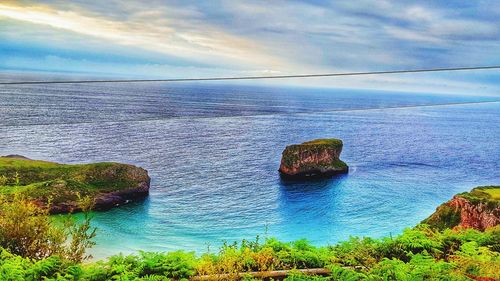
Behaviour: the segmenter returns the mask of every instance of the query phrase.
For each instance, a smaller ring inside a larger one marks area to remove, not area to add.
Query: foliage
[[[80,262],[87,257],[84,250],[94,245],[93,239],[95,235],[95,229],[90,226],[90,217],[86,211],[83,223],[78,223],[69,215],[64,217],[60,222],[56,221],[54,217],[49,216],[48,209],[39,207],[32,201],[25,198],[24,196],[18,194],[13,197],[0,196],[0,246],[7,250],[13,254],[32,259],[37,260],[58,256],[66,260],[74,262]],[[91,208],[91,203],[87,198],[85,203],[84,209]]]
[[[304,240],[292,242],[282,242],[272,238],[262,241],[258,238],[252,241],[243,241],[239,243],[225,243],[217,253],[206,253],[200,256],[182,251],[163,253],[141,252],[136,255],[119,255],[113,256],[104,261],[87,264],[76,263],[54,256],[37,261],[12,254],[5,250],[0,250],[0,280],[68,280],[94,281],[109,280],[180,280],[197,275],[225,276],[224,280],[236,280],[239,272],[263,271],[288,269],[292,271],[286,279],[291,281],[314,280],[318,281],[329,280],[468,280],[472,277],[481,277],[500,278],[499,227],[492,228],[482,232],[470,229],[435,231],[423,224],[414,228],[405,230],[402,234],[393,238],[374,239],[366,238],[354,238],[333,246],[316,247]],[[330,276],[307,276],[293,269],[297,269],[325,267],[331,270]]]
[[[486,205],[488,209],[493,210],[500,207],[500,186],[481,186],[473,189],[469,192],[460,193],[457,196],[464,198],[476,205],[480,203]]]
[[[342,148],[343,144],[342,140],[333,138],[329,138],[331,139],[317,139],[309,141],[302,143],[302,145],[325,145],[340,148]]]
[[[500,200],[500,186],[481,186],[473,189],[469,192],[465,192],[460,194],[458,194],[458,196],[466,198],[470,200],[482,201],[491,200]]]
[[[224,243],[218,252],[198,255],[192,252],[177,251],[168,253],[140,252],[135,255],[115,255],[106,260],[92,263],[81,263],[86,259],[85,250],[94,245],[95,229],[90,226],[91,217],[85,212],[83,223],[77,224],[70,215],[59,217],[49,216],[48,210],[20,194],[11,197],[0,196],[0,280],[12,281],[23,280],[92,281],[115,280],[182,280],[198,275],[209,275],[216,279],[231,280],[241,279],[241,273],[281,270],[291,270],[286,279],[291,281],[314,280],[318,281],[335,280],[468,280],[480,278],[500,279],[500,226],[490,228],[483,232],[472,229],[453,229],[437,230],[424,224],[405,230],[399,236],[379,239],[352,237],[347,241],[331,246],[319,247],[313,246],[306,240],[283,242],[273,238],[244,240],[240,243]],[[329,268],[330,276],[308,276],[296,269]],[[79,202],[84,211],[91,210],[93,201],[88,197],[80,197]]]
[[[131,255],[127,256],[119,255],[109,258],[107,262],[99,262],[85,266],[84,273],[79,280],[93,280],[97,281],[104,280],[168,280],[172,278],[178,279],[187,278],[196,274],[194,269],[196,259],[194,253],[187,253],[180,251],[167,253],[142,252],[138,255]]]
[[[442,229],[452,228],[459,225],[461,221],[461,214],[460,210],[456,210],[445,204],[443,204],[437,208],[435,213],[434,213],[429,217],[422,222],[431,225],[437,229],[444,230]]]

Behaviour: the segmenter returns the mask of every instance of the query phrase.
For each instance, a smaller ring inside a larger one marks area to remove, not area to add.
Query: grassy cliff
[[[464,192],[456,195],[458,196],[464,198],[475,204],[483,203],[492,208],[498,207],[500,204],[500,186],[484,186],[480,187],[476,187],[469,192]]]
[[[136,192],[143,193],[149,189],[149,177],[144,169],[130,165],[110,162],[87,164],[63,164],[37,160],[33,160],[18,156],[0,157],[0,194],[9,196],[17,194],[21,194],[41,204],[46,204],[50,201],[53,209],[57,212],[58,207],[63,212],[70,211],[66,208],[74,208],[79,196],[90,196],[96,200],[97,207],[105,207],[106,203],[118,203],[120,195],[127,194],[131,195]],[[114,200],[109,200],[111,195],[116,195]]]
[[[500,223],[500,186],[484,186],[475,188],[468,192],[464,192],[456,195],[449,201],[439,206],[433,214],[422,222],[438,229],[454,228],[455,227],[474,228],[482,230],[486,228],[494,226]]]

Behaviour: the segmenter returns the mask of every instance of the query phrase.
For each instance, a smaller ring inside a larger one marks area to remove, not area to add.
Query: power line
[[[500,65],[496,66],[484,66],[466,67],[444,68],[419,69],[407,70],[369,71],[371,72],[355,72],[333,73],[307,74],[287,75],[265,76],[252,76],[230,77],[219,77],[197,78],[183,78],[161,79],[145,79],[101,80],[71,80],[63,81],[65,80],[53,81],[24,81],[4,82],[0,82],[0,85],[18,85],[41,84],[69,84],[92,83],[127,83],[150,82],[178,82],[201,81],[212,81],[235,80],[247,80],[270,79],[306,78],[323,77],[354,76],[371,75],[394,74],[413,73],[434,72],[457,71],[500,69]]]

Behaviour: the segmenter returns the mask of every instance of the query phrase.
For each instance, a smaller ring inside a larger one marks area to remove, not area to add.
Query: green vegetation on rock
[[[308,141],[301,144],[304,145],[323,145],[332,146],[338,148],[342,148],[343,144],[342,140],[338,139],[331,138],[329,139],[317,139],[310,141]]]
[[[484,203],[491,208],[500,206],[500,186],[480,186],[482,187],[477,187],[468,192],[457,194],[458,197],[464,198],[475,204]]]
[[[18,157],[0,157],[0,194],[7,195],[19,194],[43,204],[51,204],[56,207],[63,204],[75,205],[81,195],[95,198],[100,195],[128,190],[136,188],[145,193],[149,187],[149,178],[145,170],[131,165],[110,162],[87,164],[61,164],[52,162],[33,160],[17,156]]]
[[[422,222],[428,224],[437,229],[443,229],[457,227],[472,227],[480,229],[487,227],[494,226],[500,223],[500,218],[498,217],[500,213],[500,186],[484,186],[475,188],[468,192],[464,192],[456,195],[449,201],[439,206],[433,214]]]
[[[447,205],[443,204],[436,209],[436,212],[422,222],[430,225],[435,228],[440,229],[452,228],[458,226],[461,221],[461,215],[460,210],[456,210],[451,207]]]

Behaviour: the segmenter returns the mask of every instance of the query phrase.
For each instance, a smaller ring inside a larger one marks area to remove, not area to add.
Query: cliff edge
[[[451,200],[439,206],[433,214],[422,222],[441,230],[447,228],[452,228],[456,227],[465,228],[474,228],[482,231],[490,227],[500,224],[500,186],[485,186],[473,188],[470,192],[466,192],[455,195]]]
[[[50,213],[67,213],[81,210],[78,203],[80,197],[89,196],[94,202],[93,209],[98,210],[108,209],[148,195],[150,184],[150,178],[146,170],[132,165],[110,162],[86,164],[64,164],[30,159],[18,155],[0,156],[0,195],[11,196],[19,194],[32,200],[41,206],[49,207]]]

